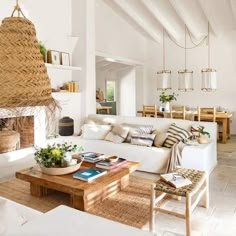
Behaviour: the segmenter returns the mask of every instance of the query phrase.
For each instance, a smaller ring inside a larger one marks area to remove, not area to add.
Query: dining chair
[[[186,107],[182,105],[183,106],[178,105],[180,106],[174,105],[176,106],[172,106],[171,109],[170,114],[170,118],[180,119],[184,119],[185,121],[186,117]]]
[[[214,107],[198,107],[198,121],[206,121],[215,122],[216,120],[216,108]]]
[[[157,109],[156,105],[143,105],[143,111],[142,116],[145,117],[149,116],[150,117],[157,117]]]

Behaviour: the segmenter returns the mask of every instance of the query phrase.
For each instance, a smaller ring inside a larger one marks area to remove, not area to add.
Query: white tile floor
[[[236,236],[236,136],[233,136],[227,144],[218,144],[218,164],[210,177],[210,205],[209,209],[198,207],[194,210],[192,221],[192,236]],[[161,213],[156,216],[156,220],[157,236],[181,236],[185,235],[185,221],[181,219]],[[16,170],[31,166],[33,162],[32,158],[28,157],[26,160],[8,162],[7,160],[0,160],[0,182],[13,177]],[[177,202],[173,200],[173,201],[167,204],[166,207],[182,210],[184,205],[180,202]],[[157,179],[156,175],[138,172],[135,175],[153,179]],[[148,230],[148,223],[143,229]]]

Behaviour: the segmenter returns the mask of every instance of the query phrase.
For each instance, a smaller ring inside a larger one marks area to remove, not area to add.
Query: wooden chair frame
[[[143,111],[142,116],[144,117],[148,116],[157,117],[157,106],[155,105],[143,105]]]
[[[208,121],[215,122],[216,120],[216,108],[214,107],[198,107],[198,121]]]
[[[170,113],[170,117],[173,118],[180,119],[184,119],[185,121],[186,117],[186,107],[184,106],[172,106]]]
[[[206,208],[210,207],[209,206],[209,184],[208,175],[205,175],[204,182],[200,185],[196,185],[196,186],[191,192],[187,192],[185,198],[186,198],[185,207],[185,213],[183,214],[165,209],[160,207],[160,202],[167,194],[166,192],[162,192],[159,196],[156,197],[156,192],[155,188],[156,184],[152,184],[151,189],[150,210],[150,217],[149,228],[150,232],[151,232],[155,233],[156,229],[155,228],[155,215],[158,211],[159,212],[175,216],[176,217],[181,218],[186,220],[186,236],[191,236],[191,216],[193,211],[196,207],[198,203],[199,203],[202,197],[204,197],[203,206]],[[179,200],[181,199],[181,196],[176,196],[178,195],[168,193],[168,195],[175,197]],[[196,196],[192,202],[194,194]]]

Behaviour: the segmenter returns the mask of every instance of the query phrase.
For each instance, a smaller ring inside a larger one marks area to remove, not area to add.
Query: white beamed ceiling
[[[184,36],[184,25],[186,24],[191,34],[195,39],[199,40],[207,35],[207,26],[209,21],[212,30],[216,35],[230,31],[236,31],[236,0],[104,0],[104,2],[110,6],[116,13],[122,17],[137,30],[146,37],[160,43],[162,40],[163,27],[173,39],[180,43]]]

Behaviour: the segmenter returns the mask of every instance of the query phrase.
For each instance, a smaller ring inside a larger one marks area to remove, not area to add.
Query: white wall
[[[133,68],[128,68],[123,70],[119,71],[118,75],[119,79],[119,101],[117,105],[118,105],[119,115],[126,116],[136,116],[136,76],[135,69]]]
[[[138,61],[144,61],[146,51],[145,46],[146,39],[142,36],[136,31],[124,20],[119,16],[106,4],[101,0],[96,0],[96,16],[95,20],[96,26],[96,51],[105,53],[111,56],[119,57],[127,59],[130,59]]]
[[[170,69],[172,72],[172,90],[168,91],[171,93],[174,92],[179,94],[176,102],[190,107],[205,106],[214,106],[218,107],[220,106],[226,109],[234,112],[236,111],[235,94],[236,81],[235,79],[236,67],[234,66],[236,47],[232,40],[221,35],[217,36],[211,36],[211,67],[216,69],[217,71],[218,88],[216,92],[207,92],[201,91],[201,68],[207,68],[207,49],[206,45],[187,51],[187,69],[190,69],[194,71],[194,91],[190,92],[178,92],[178,75],[177,71],[184,68],[184,49],[181,49],[167,39],[166,46],[166,69]],[[156,72],[162,69],[162,49],[160,45],[151,42],[147,44],[146,79],[144,94],[144,103],[150,104],[154,103],[159,103],[159,96],[161,92],[156,90]],[[236,134],[236,118],[234,115],[232,125],[232,133]]]

